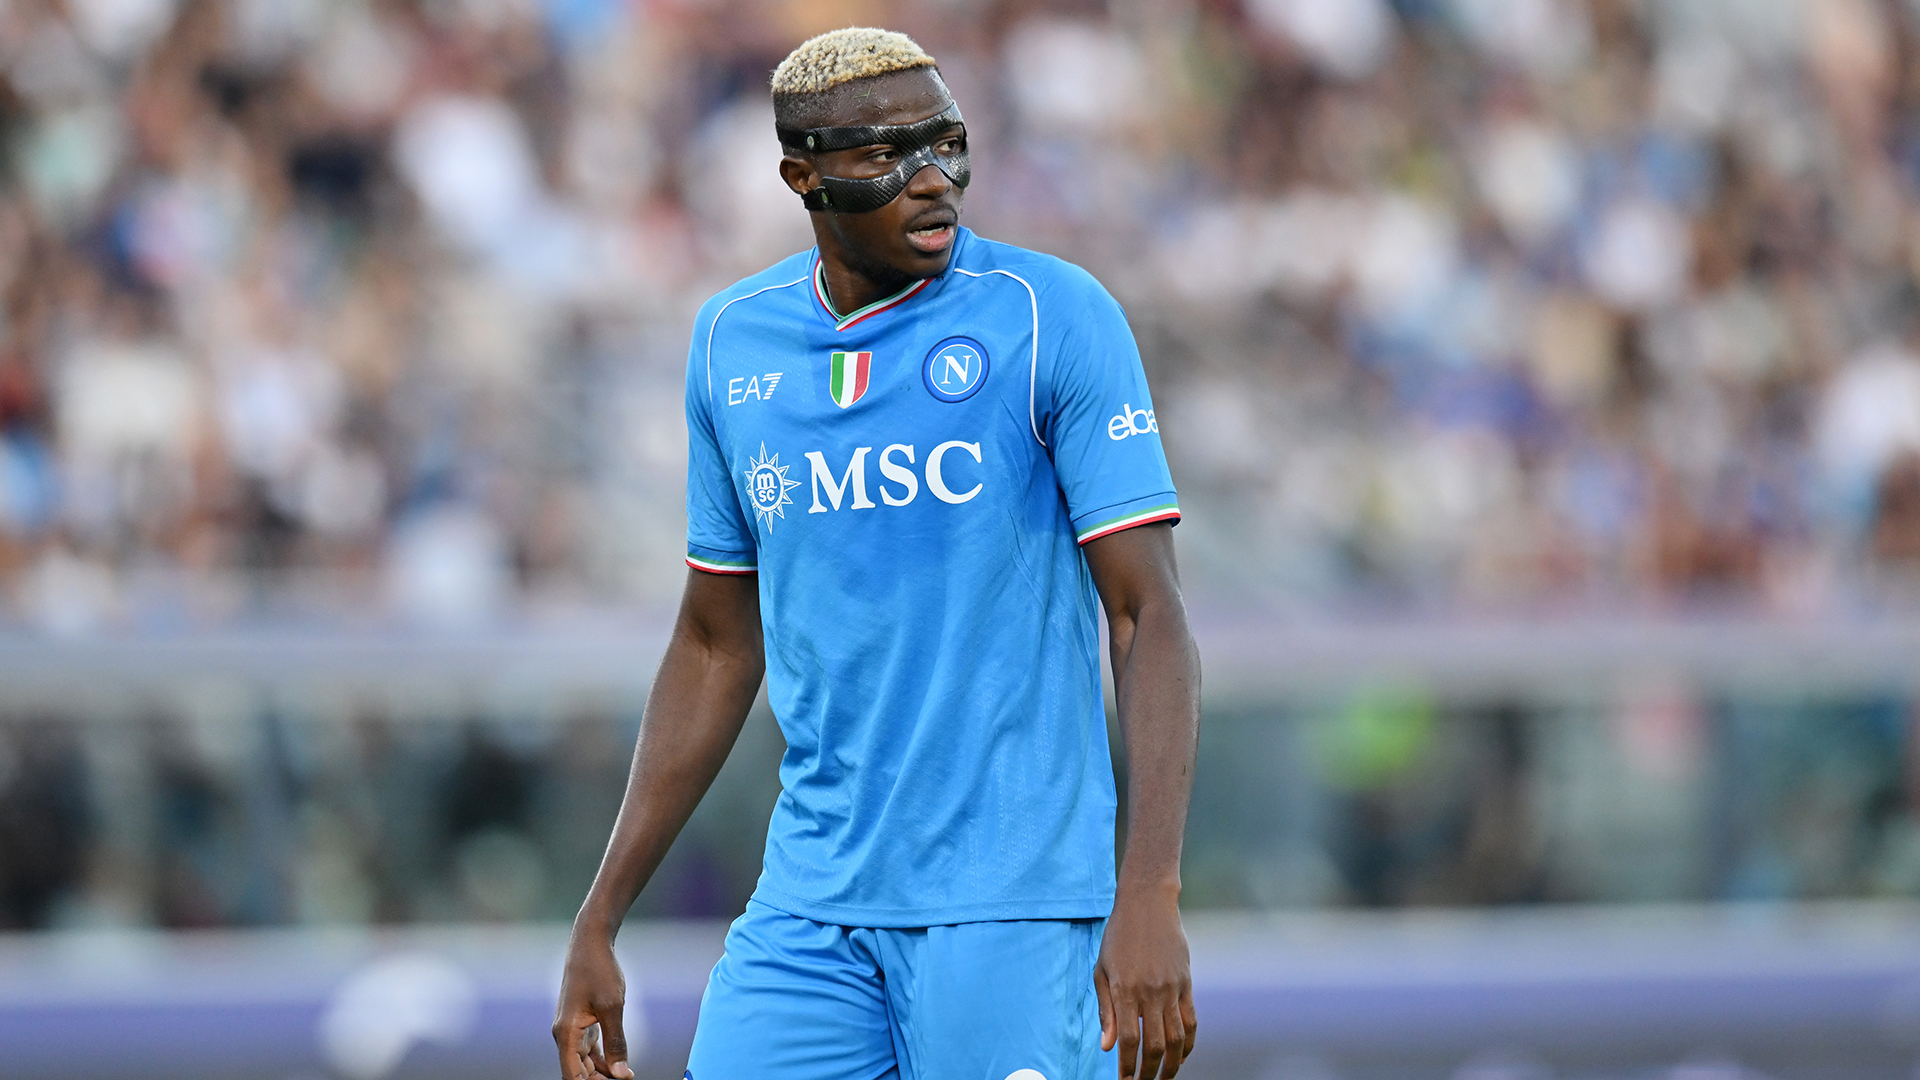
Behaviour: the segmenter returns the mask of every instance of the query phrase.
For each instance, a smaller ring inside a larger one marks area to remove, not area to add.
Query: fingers
[[[596,1007],[603,1044],[603,1053],[596,1061],[596,1066],[603,1074],[616,1080],[632,1080],[633,1074],[628,1062],[628,1045],[624,1033],[624,1001]]]
[[[586,1055],[592,1065],[594,1078],[608,1075],[608,1068],[603,1049],[602,1026],[597,1023],[586,1029],[582,1036]]]
[[[1101,1048],[1103,1053],[1112,1050],[1118,1035],[1114,1006],[1109,981],[1103,968],[1095,967],[1094,979],[1101,1026]]]
[[[1119,1035],[1117,1040],[1120,1080],[1131,1080],[1137,1076],[1137,1057],[1141,1041],[1141,1035],[1137,1009],[1128,1000],[1116,1001],[1116,1016],[1118,1023]],[[1151,1080],[1145,1076],[1140,1080]]]
[[[1193,1002],[1191,981],[1182,985],[1179,1001],[1179,1009],[1185,1034],[1182,1053],[1183,1062],[1191,1054],[1196,1044],[1197,1018]]]
[[[1156,1080],[1160,1075],[1161,1066],[1166,1055],[1167,1041],[1162,1009],[1154,1008],[1142,1008],[1140,1022],[1141,1033],[1139,1070],[1137,1074],[1140,1080]]]
[[[553,1026],[553,1034],[559,1054],[561,1080],[590,1080],[594,1068],[585,1051],[586,1041],[586,1025],[591,1023],[591,1018],[564,1017],[557,1020]]]
[[[1189,984],[1138,993],[1115,989],[1096,972],[1096,989],[1100,1002],[1103,1052],[1118,1046],[1120,1080],[1174,1080],[1195,1046],[1196,1021]]]
[[[1164,1055],[1160,1073],[1161,1080],[1171,1080],[1175,1077],[1185,1060],[1187,1048],[1187,1031],[1180,1011],[1178,996],[1169,993],[1160,1012],[1162,1029],[1164,1036]]]

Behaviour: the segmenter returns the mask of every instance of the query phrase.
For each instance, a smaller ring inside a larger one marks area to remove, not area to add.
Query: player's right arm
[[[713,781],[736,740],[762,680],[765,666],[756,574],[728,575],[689,570],[682,603],[671,639],[646,703],[623,802],[604,859],[573,927],[553,1030],[564,1080],[630,1079],[623,1025],[625,982],[613,953],[613,941],[624,916]]]

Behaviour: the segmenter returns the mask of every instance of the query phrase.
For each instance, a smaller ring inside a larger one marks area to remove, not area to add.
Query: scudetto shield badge
[[[840,408],[847,408],[864,396],[869,386],[872,353],[868,351],[853,352],[835,351],[831,353],[829,388],[831,397]]]

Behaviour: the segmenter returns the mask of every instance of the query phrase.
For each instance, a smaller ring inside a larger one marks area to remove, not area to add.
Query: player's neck
[[[821,259],[822,274],[829,304],[835,313],[844,316],[868,305],[894,295],[912,285],[916,279],[903,274],[865,272],[850,266],[823,251]]]

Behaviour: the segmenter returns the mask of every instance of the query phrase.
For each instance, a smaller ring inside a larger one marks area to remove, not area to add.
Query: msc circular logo
[[[772,512],[779,506],[781,494],[781,486],[775,467],[763,466],[752,471],[753,485],[753,498],[756,508],[764,512]]]
[[[989,369],[989,361],[985,348],[972,338],[957,336],[943,340],[928,353],[923,364],[923,382],[930,395],[943,402],[961,402],[974,395],[986,381]]]
[[[789,491],[801,483],[786,477],[791,465],[781,465],[778,454],[768,455],[763,442],[758,457],[750,459],[745,475],[748,485],[748,492],[756,514],[770,531],[773,517],[784,518],[784,507],[792,503]]]

